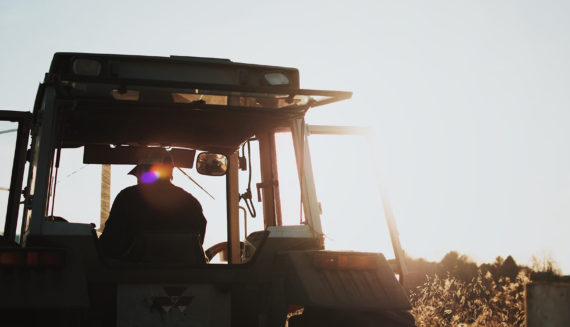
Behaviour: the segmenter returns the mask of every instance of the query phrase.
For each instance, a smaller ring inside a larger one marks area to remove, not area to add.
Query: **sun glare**
[[[149,171],[141,174],[141,181],[145,184],[150,184],[155,182],[160,176],[159,172],[157,171]]]

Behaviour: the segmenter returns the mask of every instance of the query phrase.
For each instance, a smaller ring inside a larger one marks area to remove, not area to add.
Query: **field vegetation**
[[[416,260],[408,259],[408,267],[412,273],[407,283],[413,308],[412,313],[415,318],[417,327],[438,326],[469,327],[484,326],[490,327],[499,326],[525,326],[525,306],[524,291],[525,285],[533,280],[558,280],[562,279],[554,262],[548,259],[540,260],[535,259],[532,267],[519,266],[510,255],[505,259],[497,257],[494,263],[482,264],[478,266],[467,257],[456,252],[450,252],[438,263],[428,262],[421,259]]]

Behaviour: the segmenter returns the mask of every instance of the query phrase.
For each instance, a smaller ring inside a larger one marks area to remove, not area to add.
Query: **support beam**
[[[236,152],[229,156],[229,160],[228,169],[226,177],[227,215],[228,263],[240,263],[241,259],[239,229],[239,200],[238,173],[239,165],[237,152]]]
[[[277,155],[275,139],[275,133],[270,133],[270,140],[269,145],[271,150],[270,154],[271,156],[271,160],[273,192],[275,209],[275,221],[277,226],[283,226],[282,219],[282,214],[280,194],[279,181],[278,172]]]
[[[54,150],[55,134],[57,118],[56,117],[56,105],[55,101],[56,95],[55,87],[50,85],[46,87],[38,115],[41,122],[38,133],[35,137],[32,161],[30,167],[33,176],[30,177],[33,182],[30,189],[31,203],[31,208],[26,206],[27,211],[31,209],[31,217],[29,217],[22,223],[22,228],[28,232],[23,235],[24,239],[23,242],[26,243],[27,235],[37,235],[41,233],[41,226],[47,213],[47,203],[49,199],[49,194]]]
[[[271,143],[273,139],[271,130],[257,135],[259,141],[261,173],[261,182],[257,186],[258,190],[261,194],[263,204],[264,226],[266,228],[270,226],[276,226],[274,193],[273,166],[271,155],[272,149]]]
[[[111,165],[107,164],[103,164],[101,167],[101,189],[100,212],[100,224],[98,230],[100,232],[102,232],[104,228],[110,212],[110,205],[111,199],[110,201],[111,185]]]
[[[22,192],[23,177],[26,161],[27,148],[29,136],[29,132],[32,116],[29,112],[13,113],[1,112],[0,117],[4,119],[18,122],[17,134],[14,157],[12,167],[12,171],[6,214],[6,219],[4,229],[4,239],[11,241],[15,241],[18,216]]]

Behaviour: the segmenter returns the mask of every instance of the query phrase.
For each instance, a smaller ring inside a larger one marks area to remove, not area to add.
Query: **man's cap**
[[[154,156],[143,161],[144,163],[137,164],[128,174],[130,175],[139,176],[144,173],[150,171],[153,166],[158,165],[167,166],[170,168],[174,168],[173,160],[171,156],[165,153],[163,154]]]
[[[129,171],[128,175],[139,176],[143,173],[146,172],[150,171],[150,170],[152,166],[151,164],[138,164],[130,171]]]

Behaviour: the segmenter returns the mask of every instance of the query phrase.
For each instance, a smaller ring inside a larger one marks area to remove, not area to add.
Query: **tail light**
[[[12,249],[8,250],[0,250],[0,267],[23,268],[62,268],[65,262],[65,254],[63,250],[38,250],[16,249]]]

